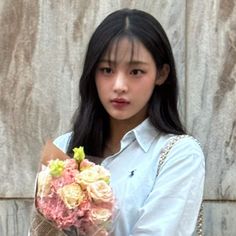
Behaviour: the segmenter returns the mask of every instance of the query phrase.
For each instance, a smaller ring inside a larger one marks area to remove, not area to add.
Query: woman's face
[[[151,96],[156,85],[162,83],[158,79],[158,72],[154,60],[152,56],[142,43],[136,40],[132,42],[127,38],[122,38],[109,49],[102,57],[96,69],[95,80],[99,98],[103,106],[111,118],[117,120],[126,120],[140,122],[144,120],[147,116],[148,103]]]

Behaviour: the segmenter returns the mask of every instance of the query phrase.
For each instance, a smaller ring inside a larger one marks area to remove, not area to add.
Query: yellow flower
[[[78,206],[82,202],[85,197],[85,196],[81,188],[78,184],[74,183],[66,185],[65,186],[58,190],[58,193],[65,204],[69,209],[72,209]]]
[[[58,159],[54,160],[52,160],[49,162],[49,166],[50,174],[55,177],[59,177],[62,173],[65,167],[64,161],[62,161]]]
[[[84,148],[82,147],[78,147],[80,148],[75,147],[73,150],[74,154],[74,156],[73,156],[75,160],[79,162],[83,161],[85,157]]]

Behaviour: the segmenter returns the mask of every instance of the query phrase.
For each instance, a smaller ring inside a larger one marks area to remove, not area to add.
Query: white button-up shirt
[[[187,236],[193,235],[202,199],[205,173],[205,162],[203,153],[198,143],[192,137],[187,137],[179,140],[173,147],[169,153],[161,168],[157,177],[157,171],[160,153],[165,147],[170,139],[174,135],[165,135],[156,131],[154,127],[150,123],[148,118],[134,129],[125,134],[121,141],[121,147],[119,152],[106,158],[101,164],[111,171],[111,185],[117,200],[118,211],[113,226],[113,235],[118,236]],[[57,138],[54,142],[61,150],[66,151],[71,134],[70,132]]]

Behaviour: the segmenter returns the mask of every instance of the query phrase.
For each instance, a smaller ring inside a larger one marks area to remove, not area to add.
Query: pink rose
[[[78,165],[75,159],[67,159],[64,161],[65,165],[65,169],[74,169],[78,170]]]
[[[80,164],[80,171],[82,171],[89,168],[94,166],[95,164],[94,163],[89,161],[90,160],[84,159]]]

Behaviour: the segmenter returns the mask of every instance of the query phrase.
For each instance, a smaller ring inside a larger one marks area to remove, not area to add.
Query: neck
[[[133,121],[135,120],[128,121],[130,120],[116,120],[112,118],[110,120],[110,137],[107,142],[107,145],[109,149],[114,151],[115,152],[119,151],[120,147],[120,142],[122,138],[126,133],[134,128],[138,125],[143,121],[143,119],[141,120]]]

